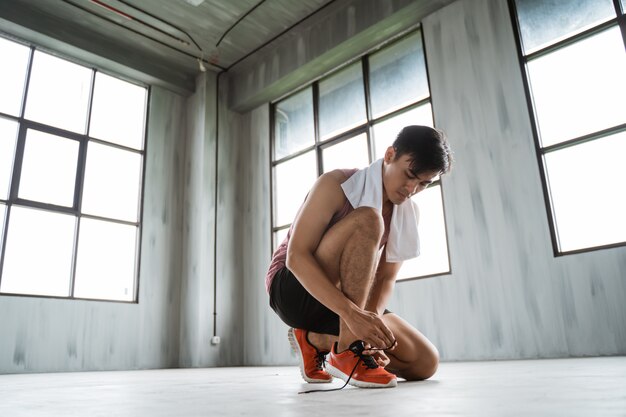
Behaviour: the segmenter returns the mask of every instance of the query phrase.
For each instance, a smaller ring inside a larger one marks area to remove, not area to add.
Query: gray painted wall
[[[146,169],[140,282],[138,304],[131,304],[8,296],[0,296],[0,373],[126,369],[174,367],[178,365],[179,347],[173,340],[177,340],[179,330],[182,209],[182,171],[178,168],[184,162],[185,110],[185,99],[155,86],[151,92]]]
[[[214,264],[214,227],[215,195],[214,191],[215,177],[215,147],[216,143],[215,114],[215,97],[216,91],[215,74],[205,73],[197,78],[196,93],[187,99],[187,142],[184,168],[184,194],[183,261],[181,267],[181,292],[180,365],[187,367],[216,362],[217,349],[207,349],[213,334]]]
[[[286,328],[268,307],[263,280],[270,256],[269,167],[269,104],[278,92],[271,87],[282,79],[303,80],[310,69],[285,52],[280,79],[269,79],[233,93],[239,77],[255,77],[243,71],[220,77],[218,88],[215,74],[203,74],[196,81],[196,93],[187,99],[157,87],[152,88],[147,163],[140,304],[127,304],[0,296],[0,373],[16,372],[276,364],[295,364],[286,337]],[[461,0],[423,19],[436,124],[447,131],[458,159],[454,171],[443,183],[452,271],[450,275],[399,284],[390,307],[424,332],[439,348],[445,360],[626,354],[626,278],[626,249],[619,248],[557,258],[553,258],[527,109],[506,2],[483,0]],[[280,48],[298,50],[314,61],[318,38],[286,35]],[[335,55],[355,50],[353,45],[342,41],[327,48]],[[211,346],[214,307],[217,313],[217,333],[222,340],[219,346]],[[240,114],[228,109],[227,102],[234,100],[248,113]],[[215,196],[216,155],[218,162],[217,200]],[[266,60],[268,51],[259,51],[258,60]],[[214,267],[217,271],[217,295],[214,291]],[[246,68],[256,68],[252,56]],[[214,120],[219,105],[219,125]]]
[[[226,366],[241,365],[243,349],[242,290],[242,272],[243,268],[241,207],[245,197],[240,190],[244,180],[241,175],[242,133],[246,129],[242,116],[227,109],[225,103],[228,92],[227,76],[217,76],[211,72],[198,76],[196,92],[187,101],[187,145],[184,187],[185,191],[184,244],[182,270],[180,352],[180,367]],[[221,340],[219,345],[211,345],[211,339],[216,331]],[[216,104],[218,77],[220,99]],[[219,125],[216,118],[216,106],[219,106]],[[216,162],[217,166],[217,201],[216,196]],[[217,317],[214,326],[214,311]]]
[[[512,359],[626,354],[626,248],[617,248],[555,258],[553,254],[528,113],[507,4],[488,0],[460,0],[426,17],[423,23],[436,124],[448,133],[457,159],[453,173],[442,179],[452,273],[444,276],[398,283],[390,307],[418,328],[437,345],[444,360]],[[266,304],[267,297],[261,285],[267,260],[262,252],[270,245],[259,237],[249,242],[245,255],[253,263],[243,269],[256,272],[258,283],[245,285],[246,364],[294,364],[285,335],[286,327],[279,322]],[[255,165],[259,156],[250,152],[246,157],[256,171],[254,189],[263,188],[269,181],[268,165]],[[267,131],[266,122],[252,118],[252,132]],[[259,225],[269,221],[269,213],[261,212],[255,218]],[[249,205],[262,204],[261,197],[251,192]],[[312,39],[299,47],[306,49],[316,47]],[[255,137],[268,143],[268,136],[256,132]],[[258,151],[260,155],[268,152],[267,147]]]
[[[247,179],[242,174],[240,149],[249,141],[249,118],[227,110],[224,99],[220,99],[219,147],[216,141],[217,126],[216,115],[217,74],[208,73],[198,76],[196,92],[187,99],[158,87],[153,87],[150,99],[139,300],[137,304],[0,296],[0,373],[102,370],[240,365],[243,359],[243,261],[242,244],[244,238],[241,208],[246,198],[240,191]],[[217,258],[217,332],[222,342],[216,346],[210,344],[214,331],[214,270]],[[217,229],[215,219],[215,195],[216,151],[218,160]],[[227,83],[220,79],[222,97],[227,97]],[[214,239],[216,229],[218,234],[216,259]]]
[[[226,76],[220,79],[219,88],[219,107],[218,185],[217,248],[217,303],[218,333],[222,338],[219,365],[238,365],[242,363],[243,346],[242,297],[243,299],[242,274],[245,259],[241,251],[242,243],[242,203],[246,197],[240,192],[242,180],[241,175],[244,169],[241,164],[243,155],[246,151],[241,140],[241,134],[244,130],[241,117],[238,113],[227,110],[228,80]]]
[[[452,174],[443,180],[452,274],[444,277],[400,284],[392,307],[425,332],[440,349],[444,359],[487,359],[626,354],[626,248],[619,248],[554,258],[530,124],[509,14],[506,2],[464,0],[457,2],[426,18],[423,22],[436,124],[448,133],[458,161]]]
[[[243,142],[242,146],[249,151],[240,153],[244,159],[242,165],[247,168],[242,175],[241,194],[247,197],[241,209],[243,213],[243,238],[242,242],[243,264],[243,339],[244,343],[243,364],[258,364],[271,365],[289,363],[296,363],[286,339],[288,327],[270,310],[264,282],[271,254],[271,233],[270,198],[270,155],[269,151],[270,137],[269,112],[271,108],[267,103],[247,113],[242,118],[245,129],[240,136]]]

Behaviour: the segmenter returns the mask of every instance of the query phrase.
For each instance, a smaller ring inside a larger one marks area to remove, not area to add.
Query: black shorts
[[[339,335],[339,316],[325,306],[316,299],[302,286],[298,280],[288,268],[283,267],[274,276],[270,289],[270,306],[274,310],[284,323],[291,327],[302,329],[323,334]],[[385,310],[384,315],[391,311]]]

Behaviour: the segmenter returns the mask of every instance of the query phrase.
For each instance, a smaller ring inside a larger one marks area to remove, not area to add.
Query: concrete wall
[[[180,279],[182,230],[182,165],[184,160],[185,114],[184,98],[155,86],[151,92],[146,166],[139,302],[135,304],[6,296],[0,296],[0,373],[158,368],[174,367],[178,365],[179,347],[173,340],[178,340],[180,309]]]
[[[221,79],[220,103],[216,102],[217,74],[208,73],[198,76],[196,92],[187,99],[158,87],[153,87],[150,99],[139,300],[137,304],[0,296],[0,373],[102,370],[240,365],[243,360],[243,258],[244,226],[255,228],[241,210],[248,201],[241,191],[250,176],[241,176],[248,153],[238,151],[247,146],[250,133],[250,117],[245,117],[226,109],[227,83]],[[222,343],[215,346],[210,343],[216,329]],[[219,136],[216,110],[220,105]],[[217,201],[216,196],[216,160],[218,164]],[[270,230],[266,220],[264,233]]]
[[[243,337],[244,343],[243,364],[262,364],[266,365],[283,364],[289,361],[295,364],[286,336],[288,328],[270,309],[263,279],[267,271],[271,252],[271,212],[266,208],[270,207],[270,134],[269,117],[270,107],[267,103],[245,114],[242,119],[245,128],[241,137],[247,152],[241,152],[243,160],[242,166],[247,168],[242,174],[241,194],[247,197],[242,209],[243,215],[243,230],[242,251],[245,261],[243,265]]]
[[[452,174],[443,180],[452,274],[444,277],[400,284],[392,306],[432,338],[445,359],[531,358],[626,354],[626,248],[619,248],[554,258],[530,124],[507,4],[503,2],[463,0],[428,16],[423,22],[436,124],[448,133],[458,161]]]
[[[555,258],[552,249],[529,117],[507,4],[488,0],[460,0],[422,19],[436,124],[448,133],[457,161],[454,171],[443,180],[443,188],[452,273],[444,276],[398,283],[390,308],[405,318],[428,336],[439,347],[443,360],[511,359],[625,354],[626,347],[626,248],[617,248]],[[245,364],[294,363],[284,332],[287,328],[277,321],[266,303],[267,298],[261,284],[267,259],[258,250],[266,250],[268,243],[257,237],[244,250],[251,263],[243,268],[256,274],[257,283],[245,285],[245,325],[247,341],[244,353]],[[263,187],[270,178],[267,163],[262,165],[251,164],[254,188]],[[253,119],[261,110],[249,114],[256,139],[269,140],[257,130],[267,129],[264,121]],[[293,39],[290,48],[315,49],[315,40]],[[269,214],[260,210],[249,222],[267,223]],[[262,204],[262,199],[252,192],[249,205]],[[258,155],[247,155],[249,161],[257,161]]]
[[[152,89],[148,140],[140,303],[130,304],[0,296],[0,373],[12,372],[276,364],[295,363],[286,338],[286,328],[269,308],[263,282],[270,255],[269,166],[269,102],[294,86],[310,81],[337,57],[353,57],[373,46],[376,35],[353,16],[369,16],[370,28],[390,24],[388,37],[402,32],[422,19],[436,124],[448,132],[457,157],[456,168],[443,184],[452,271],[450,275],[398,284],[390,307],[425,333],[440,349],[444,360],[606,355],[626,353],[626,279],[626,249],[619,248],[553,258],[526,103],[506,1],[460,0],[428,16],[399,19],[396,14],[418,7],[417,2],[394,1],[374,2],[386,6],[382,11],[371,2],[338,1],[325,25],[338,36],[318,37],[310,29],[295,30],[246,60],[228,75],[202,74],[196,81],[196,92],[187,99],[158,87]],[[278,66],[264,76],[260,64],[269,59]],[[219,346],[209,344],[215,330],[222,340]],[[351,22],[355,24],[349,32],[342,27]]]
[[[214,366],[239,365],[243,362],[243,261],[244,223],[259,235],[259,231],[242,210],[249,201],[240,190],[248,186],[248,154],[239,150],[250,148],[251,117],[227,110],[228,80],[224,76],[220,81],[218,102],[217,74],[204,73],[196,79],[196,92],[187,99],[159,87],[153,87],[150,99],[139,300],[137,304],[0,296],[0,373]],[[267,203],[245,208],[247,214],[269,206],[267,187],[264,192]],[[216,331],[222,342],[212,346],[211,339]],[[266,238],[270,226],[266,220],[263,231]],[[267,138],[267,120],[262,133]],[[269,141],[254,141],[268,147]]]
[[[184,189],[183,248],[183,261],[181,267],[181,295],[180,362],[181,366],[195,366],[216,361],[217,349],[208,349],[213,332],[214,284],[214,243],[215,193],[213,192],[215,181],[216,109],[215,105],[216,83],[216,74],[206,73],[198,77],[196,92],[187,99],[187,142],[184,166],[184,182],[180,187]]]
[[[218,197],[217,236],[217,313],[218,322],[217,333],[222,337],[221,352],[219,359],[219,365],[241,365],[243,350],[243,303],[242,273],[245,260],[242,250],[242,205],[246,197],[241,193],[242,173],[245,169],[242,165],[242,156],[247,152],[240,139],[240,134],[243,130],[240,114],[227,110],[228,80],[225,76],[219,82],[219,119],[218,174],[217,193]]]
[[[185,192],[184,243],[182,272],[181,321],[180,344],[180,367],[226,366],[241,365],[243,352],[243,295],[242,278],[244,265],[242,247],[245,238],[243,232],[242,207],[247,196],[241,191],[247,179],[241,174],[247,169],[241,165],[247,154],[248,130],[244,117],[227,109],[225,101],[228,94],[228,80],[224,74],[206,73],[198,77],[196,93],[187,100],[188,115],[187,119],[188,133],[184,186]],[[219,345],[211,345],[211,339],[215,333],[220,337]],[[219,91],[219,101],[215,100]],[[216,112],[219,105],[219,117]]]

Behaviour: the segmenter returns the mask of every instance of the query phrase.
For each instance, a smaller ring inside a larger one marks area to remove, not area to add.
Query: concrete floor
[[[298,391],[321,386],[302,384],[297,367],[258,367],[132,371],[4,375],[0,376],[0,417],[37,416],[134,416],[167,417],[248,415],[255,416],[395,416],[586,416],[626,416],[626,357],[482,362],[444,363],[433,379],[422,382],[400,382],[397,388],[370,390],[348,387],[341,391],[300,395]],[[339,382],[333,382],[332,387],[340,386]]]

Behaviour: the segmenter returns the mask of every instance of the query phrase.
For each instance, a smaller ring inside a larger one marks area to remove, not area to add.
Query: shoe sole
[[[397,379],[392,379],[389,383],[385,384],[370,382],[362,381],[351,378],[348,383],[349,385],[361,388],[391,388],[397,386]],[[348,381],[349,376],[337,368],[330,364],[326,364],[326,371],[334,377],[338,378],[344,381],[344,382]]]
[[[302,357],[302,353],[293,330],[295,329],[291,328],[288,331],[288,338],[293,351],[299,359],[299,367],[301,375],[304,380],[309,383],[328,383],[332,382],[332,378],[328,380],[322,379],[315,379],[307,377],[304,370],[304,365]]]

